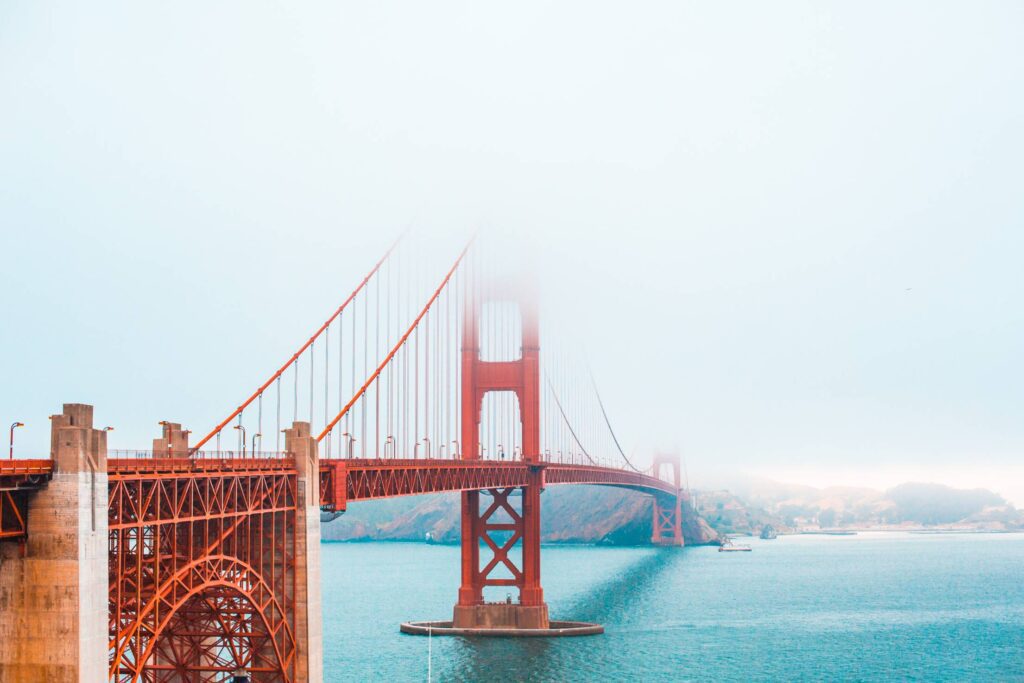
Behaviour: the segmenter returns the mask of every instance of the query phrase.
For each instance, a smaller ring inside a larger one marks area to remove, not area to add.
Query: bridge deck
[[[321,504],[342,509],[348,501],[355,501],[443,492],[452,492],[523,486],[530,468],[542,468],[545,485],[580,484],[627,488],[661,496],[675,496],[678,492],[670,483],[649,474],[622,469],[573,463],[543,462],[532,464],[520,461],[421,459],[323,459],[321,463]],[[259,457],[153,457],[150,453],[137,452],[128,457],[110,457],[107,462],[107,472],[114,477],[155,477],[224,473],[289,472],[295,469],[295,458],[288,454]],[[16,491],[40,487],[53,475],[53,462],[48,459],[0,461],[0,491]]]
[[[107,470],[109,474],[118,476],[143,475],[177,475],[191,473],[197,474],[208,473],[286,471],[295,469],[295,458],[287,454],[282,454],[277,456],[248,458],[235,457],[120,457],[107,459]]]
[[[17,460],[0,460],[0,490],[14,490],[37,487],[50,479],[53,471],[53,462],[49,459],[19,459]]]
[[[52,461],[48,459],[37,459],[33,460],[0,460],[0,541],[23,541],[27,536],[27,506],[26,499],[28,492],[39,488],[52,478]]]
[[[520,461],[396,459],[323,459],[321,463],[321,504],[343,510],[348,501],[355,501],[443,492],[452,492],[523,486],[527,484],[527,475],[531,468],[543,469],[545,485],[578,484],[600,485],[627,488],[665,497],[675,497],[678,492],[672,484],[645,473],[598,466],[549,462],[529,463]]]

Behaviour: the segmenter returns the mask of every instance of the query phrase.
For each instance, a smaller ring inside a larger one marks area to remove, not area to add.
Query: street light
[[[23,427],[25,423],[19,422],[13,422],[10,428],[9,449],[9,459],[13,460],[13,447],[14,431],[16,428]]]
[[[256,433],[252,435],[252,443],[251,452],[254,458],[256,454],[256,443],[257,439],[262,439],[262,433]]]
[[[353,446],[356,439],[354,436],[347,432],[343,432],[342,436],[347,438],[347,458],[352,460],[353,454]]]
[[[242,457],[245,457],[246,437],[246,431],[244,425],[234,425],[234,430],[241,430],[241,435]]]

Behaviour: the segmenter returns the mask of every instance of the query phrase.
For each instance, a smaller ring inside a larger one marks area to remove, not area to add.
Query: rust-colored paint
[[[297,503],[295,458],[276,459],[198,460],[168,458],[117,460],[109,462],[110,674],[111,681],[184,680],[244,668],[261,680],[288,683],[296,680],[295,560]]]

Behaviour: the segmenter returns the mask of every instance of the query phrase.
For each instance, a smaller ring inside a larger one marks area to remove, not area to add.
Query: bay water
[[[450,619],[459,581],[459,547],[413,543],[323,543],[322,551],[325,681],[427,681],[429,664],[432,681],[756,681],[821,680],[1024,681],[1024,534],[924,534],[879,532],[845,536],[783,536],[774,540],[740,539],[754,548],[751,553],[719,553],[713,546],[678,549],[546,545],[542,555],[543,583],[552,618],[604,623],[607,633],[594,637],[538,639],[419,637],[399,634],[401,621]]]

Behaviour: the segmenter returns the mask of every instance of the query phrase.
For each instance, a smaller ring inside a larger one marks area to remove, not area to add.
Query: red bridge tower
[[[482,306],[486,302],[479,294],[467,297],[463,331],[461,406],[461,450],[463,460],[480,459],[480,424],[484,396],[489,392],[514,392],[518,400],[523,461],[533,465],[528,468],[527,485],[521,487],[521,509],[518,513],[508,500],[515,488],[488,489],[490,504],[481,511],[481,491],[462,492],[462,581],[453,617],[454,628],[521,628],[544,629],[549,628],[549,619],[540,579],[540,493],[544,483],[544,467],[540,460],[540,373],[538,316],[535,297],[518,289],[506,297],[518,305],[521,321],[521,353],[517,360],[483,361],[480,352],[480,325]],[[482,590],[489,586],[518,587],[519,602],[485,603]],[[509,554],[517,543],[521,544],[521,566],[517,566]],[[491,550],[491,559],[481,568],[481,541]],[[497,531],[511,534],[501,543],[490,535]],[[491,576],[501,567],[507,569],[512,578]]]

